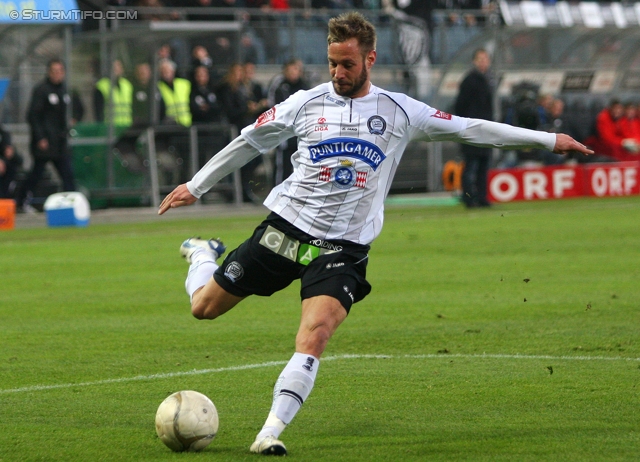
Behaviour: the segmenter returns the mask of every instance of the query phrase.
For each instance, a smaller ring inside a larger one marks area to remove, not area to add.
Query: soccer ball
[[[198,392],[189,390],[187,391],[180,391],[172,394],[161,403],[156,413],[155,424],[157,435],[164,444],[174,451],[178,452],[187,451],[192,452],[201,450],[211,443],[218,430],[219,422],[216,407],[208,397]]]

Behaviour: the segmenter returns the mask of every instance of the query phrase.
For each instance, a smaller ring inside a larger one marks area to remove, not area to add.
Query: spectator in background
[[[218,99],[210,80],[209,70],[206,66],[200,65],[194,69],[194,80],[191,87],[190,100],[190,108],[193,123],[219,123],[222,119],[222,109],[218,103]]]
[[[262,43],[266,56],[266,61],[271,64],[275,63],[278,55],[278,31],[277,19],[271,14],[272,10],[270,0],[245,0],[246,7],[249,9],[249,23]],[[260,10],[259,14],[254,10]]]
[[[236,127],[238,133],[246,126],[255,121],[250,117],[249,104],[249,97],[243,88],[244,72],[242,64],[237,63],[230,66],[227,73],[218,89],[218,94],[221,105],[229,123]],[[241,168],[241,176],[244,202],[259,202],[258,197],[253,190],[253,184],[252,177],[256,168],[261,162],[259,158],[255,158]]]
[[[167,59],[160,61],[159,67],[160,79],[157,85],[161,96],[160,103],[160,121],[164,123],[176,123],[187,127],[191,125],[192,119],[189,106],[190,102],[191,84],[188,80],[176,77],[176,67],[175,63]]]
[[[270,0],[270,5],[271,9],[276,10],[288,10],[290,9],[289,0]]]
[[[96,83],[96,87],[94,93],[94,107],[96,122],[112,123],[117,126],[124,127],[132,126],[133,121],[132,114],[133,92],[133,86],[131,82],[124,77],[124,69],[121,60],[114,60],[112,67],[112,72],[114,79],[114,86],[111,85],[111,76],[102,78]]]
[[[310,88],[303,75],[302,62],[296,59],[292,59],[283,66],[282,77],[279,84],[274,88],[273,105],[278,104],[284,101],[299,90],[306,90]],[[297,149],[297,138],[290,138],[279,146],[276,150],[275,156],[274,177],[274,184],[277,185],[290,176],[293,171],[293,166],[290,159]]]
[[[633,102],[629,102],[624,105],[624,115],[620,122],[621,134],[624,139],[622,144],[626,143],[627,149],[632,153],[637,155],[640,151],[640,120],[638,117],[637,107]]]
[[[596,119],[596,133],[595,138],[588,141],[593,141],[594,149],[597,154],[605,156],[613,160],[619,161],[636,160],[637,156],[632,152],[635,148],[635,142],[624,137],[622,129],[624,113],[624,105],[617,99],[613,99],[608,106],[599,113]]]
[[[213,66],[213,61],[206,47],[201,45],[195,45],[192,50],[192,56],[191,65],[192,73],[191,78],[193,82],[194,78],[194,72],[197,67],[201,66],[205,67],[209,71],[209,75],[212,76]]]
[[[157,57],[159,61],[164,60],[169,60],[174,61],[173,56],[173,51],[170,45],[166,43],[161,45],[158,49],[157,53]]]
[[[4,128],[0,126],[0,199],[13,198],[15,194],[16,184],[16,175],[22,163],[22,158],[16,151],[11,142],[11,135]]]
[[[132,112],[133,124],[137,126],[147,126],[152,123],[152,99],[155,94],[153,87],[151,66],[147,63],[140,63],[135,66],[133,85],[133,91]]]
[[[556,133],[563,133],[565,123],[564,122],[564,112],[565,104],[563,100],[559,98],[553,98],[549,105],[548,116],[549,131]]]
[[[239,131],[251,122],[248,118],[248,97],[242,88],[244,76],[243,66],[237,63],[230,66],[227,72],[217,90],[219,100],[225,114],[230,124],[234,125]]]
[[[551,121],[550,113],[552,104],[554,103],[555,99],[552,94],[542,94],[537,97],[537,102],[538,122],[539,126],[547,126]]]
[[[255,80],[256,67],[253,62],[246,62],[243,66],[244,76],[242,82],[242,88],[248,99],[248,118],[251,123],[254,120],[269,107],[264,89],[260,83]]]
[[[563,100],[549,95],[550,102],[548,102],[542,97],[539,102],[541,103],[539,107],[543,107],[543,103],[548,109],[545,110],[545,123],[541,124],[538,129],[553,133],[566,133],[569,124],[565,122],[565,117],[564,110],[565,104]],[[550,151],[540,150],[540,159],[544,165],[557,165],[564,164],[567,159],[563,156]]]
[[[46,166],[49,162],[53,164],[62,180],[63,191],[75,191],[75,181],[67,139],[69,127],[67,120],[67,109],[70,105],[71,115],[70,125],[74,125],[77,121],[82,119],[84,109],[76,94],[69,95],[66,86],[66,71],[64,63],[58,59],[54,59],[48,63],[46,79],[34,88],[27,114],[27,119],[31,129],[31,138],[30,149],[33,160],[32,168],[26,179],[22,189],[17,196],[17,202],[18,210],[22,212],[31,212],[35,210],[31,205],[33,193],[43,175]]]
[[[493,89],[488,75],[491,63],[490,56],[486,50],[479,48],[474,51],[473,58],[473,68],[466,76],[460,84],[459,91],[454,108],[456,115],[464,117],[488,120],[493,120]],[[490,165],[492,152],[490,148],[481,147],[464,144],[461,147],[465,164],[462,176],[462,200],[467,208],[490,206],[487,196],[487,176]]]
[[[220,124],[223,120],[223,112],[221,108],[213,85],[210,80],[209,70],[206,66],[200,65],[195,68],[194,73],[194,80],[191,87],[190,106],[192,117],[193,124]],[[207,127],[200,127],[198,130],[198,151],[199,157],[198,161],[200,166],[204,165],[210,158],[228,142],[227,138],[222,136],[220,132]]]

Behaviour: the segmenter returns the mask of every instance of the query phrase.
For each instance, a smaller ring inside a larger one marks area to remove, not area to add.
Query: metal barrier
[[[128,198],[136,206],[144,202],[157,208],[163,195],[167,194],[178,185],[187,181],[213,156],[239,134],[235,126],[224,124],[195,125],[188,127],[163,125],[123,129],[102,124],[78,124],[71,132],[70,144],[72,148],[76,178],[79,188],[88,195],[93,207],[99,206],[101,202],[121,202]],[[210,192],[224,195],[227,199],[236,204],[242,203],[241,171],[236,171],[213,187]]]

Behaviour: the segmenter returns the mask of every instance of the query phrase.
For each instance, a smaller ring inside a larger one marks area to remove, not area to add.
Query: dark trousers
[[[16,178],[19,167],[21,163],[21,161],[16,153],[11,160],[2,159],[5,164],[5,173],[2,175],[0,175],[0,198],[12,198],[14,195],[14,191]]]
[[[293,166],[291,162],[291,157],[297,149],[297,139],[289,139],[277,148],[275,154],[274,177],[274,185],[277,185],[281,183],[293,173]]]
[[[52,162],[62,180],[64,191],[75,191],[75,181],[71,163],[71,158],[64,155],[58,158],[34,158],[34,162],[31,170],[25,181],[24,185],[18,199],[18,206],[22,205],[27,195],[32,194],[42,178],[46,166],[48,162]]]
[[[481,148],[470,146],[463,146],[463,153],[465,165],[462,175],[462,193],[463,191],[462,201],[467,207],[484,206],[490,205],[487,199],[487,178],[491,160],[491,149],[487,148]]]

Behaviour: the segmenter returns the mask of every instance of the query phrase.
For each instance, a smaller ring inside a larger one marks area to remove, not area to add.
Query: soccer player
[[[298,137],[298,149],[292,156],[293,174],[274,188],[263,203],[272,212],[256,229],[251,237],[230,253],[219,267],[216,261],[226,249],[220,240],[187,239],[179,249],[190,265],[186,285],[191,301],[192,314],[199,319],[214,319],[227,312],[249,295],[267,296],[286,287],[295,279],[301,279],[302,315],[295,343],[296,351],[276,381],[272,406],[265,423],[250,448],[255,453],[285,455],[287,450],[279,437],[309,395],[314,385],[321,356],[330,338],[347,316],[353,304],[363,299],[372,289],[366,279],[369,245],[380,233],[383,222],[383,203],[404,149],[411,140],[452,141],[511,149],[534,147],[561,153],[572,151],[591,154],[590,150],[567,135],[534,131],[483,120],[452,116],[402,94],[389,92],[375,86],[370,82],[370,71],[376,60],[376,31],[360,13],[349,12],[329,20],[328,58],[331,81],[305,91],[300,91],[261,115],[254,124],[243,129],[241,135],[216,155],[188,182],[177,187],[162,201],[158,213],[162,214],[173,208],[192,204],[218,181],[253,158],[274,148],[288,138]]]

